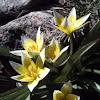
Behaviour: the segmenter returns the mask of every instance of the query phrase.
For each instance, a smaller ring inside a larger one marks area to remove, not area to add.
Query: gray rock
[[[25,8],[27,9],[27,6],[30,4],[31,1],[33,1],[33,0],[0,0],[0,19],[4,19],[5,18],[6,19],[8,17],[9,18],[12,17],[13,18],[13,17],[17,17],[18,13],[23,9]],[[39,0],[37,0],[38,2]],[[8,16],[9,16],[9,17]]]
[[[52,16],[53,15],[45,12],[36,11],[38,12],[32,12],[24,16],[14,20],[8,23],[7,24],[0,27],[0,45],[8,46],[9,47],[15,49],[21,49],[22,47],[20,41],[20,39],[21,35],[25,35],[28,36],[34,40],[35,40],[36,35],[38,27],[41,26],[41,32],[45,33],[44,34],[45,43],[47,44],[50,43],[51,40],[53,36],[58,39],[62,36],[62,32],[57,29],[52,25],[54,22],[54,17]]]
[[[20,12],[21,14],[21,11],[25,10],[27,11],[23,13],[25,13],[31,10],[31,11],[34,10],[39,10],[45,6],[48,6],[48,8],[51,3],[52,3],[52,4],[56,2],[58,0],[0,0],[0,21],[1,19],[0,24],[3,19],[3,21],[6,20],[11,20],[15,18],[19,15]]]

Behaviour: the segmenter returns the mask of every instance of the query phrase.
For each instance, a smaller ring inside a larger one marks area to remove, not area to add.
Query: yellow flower
[[[75,7],[73,7],[69,14],[68,19],[66,16],[65,18],[60,14],[58,12],[54,11],[54,16],[57,26],[55,24],[55,27],[64,32],[68,35],[69,35],[76,30],[84,26],[86,23],[84,25],[83,23],[87,20],[90,15],[91,14],[88,14],[82,17],[77,20],[76,19],[76,12]]]
[[[41,80],[49,73],[50,69],[45,67],[43,67],[45,59],[45,49],[43,49],[37,59],[36,64],[34,63],[32,59],[27,56],[23,51],[22,54],[21,58],[22,62],[22,65],[18,63],[11,61],[10,62],[11,65],[16,72],[20,74],[21,75],[12,76],[11,78],[18,81],[24,82],[28,82],[28,87],[31,92],[32,92],[32,91],[36,86],[39,82]]]
[[[9,52],[11,53],[18,56],[21,56],[21,52],[23,52],[27,54],[30,58],[34,58],[37,57],[43,48],[43,44],[44,42],[43,38],[43,34],[44,33],[40,34],[40,27],[39,27],[37,32],[36,41],[36,42],[29,38],[25,36],[22,36],[21,38],[22,44],[25,50],[21,50],[11,51]]]
[[[50,44],[46,49],[46,57],[49,59],[46,59],[47,61],[51,63],[55,62],[60,55],[68,49],[68,46],[67,46],[61,50],[60,51],[60,46],[57,40],[54,39],[56,38],[53,38]]]
[[[56,89],[53,93],[53,100],[80,100],[80,97],[76,95],[72,94],[72,85],[70,81],[66,83],[61,87],[61,91],[57,90]]]

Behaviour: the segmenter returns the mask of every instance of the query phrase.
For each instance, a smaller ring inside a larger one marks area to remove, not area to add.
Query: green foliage
[[[56,68],[56,66],[61,66],[62,65],[66,62],[67,58],[68,57],[70,56],[66,53],[68,52],[66,51],[62,53],[53,64]]]
[[[64,83],[68,81],[67,77],[65,76],[67,75],[62,75],[58,77],[55,81],[55,82],[60,83]]]
[[[4,93],[0,94],[0,100],[25,100],[30,93],[27,87],[28,86],[21,86],[23,87],[19,87],[8,91]],[[29,100],[31,99],[26,99]]]
[[[81,45],[79,46],[81,47],[86,44],[89,43],[89,42],[100,38],[100,33],[99,35],[100,29],[100,22],[99,20],[89,32],[85,38],[84,39]]]
[[[71,56],[68,61],[62,71],[62,74],[66,74],[67,75],[71,69],[74,64],[75,63],[80,60],[81,56],[85,53],[93,46],[97,43],[98,40],[94,41],[93,41],[87,44],[81,48],[73,55],[72,54],[72,58]]]
[[[11,50],[11,49],[1,46],[0,47],[0,56],[3,56],[15,59],[20,60],[20,58],[9,53]]]

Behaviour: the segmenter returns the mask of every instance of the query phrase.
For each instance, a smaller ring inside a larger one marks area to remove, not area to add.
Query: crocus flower
[[[43,34],[44,33],[40,34],[40,27],[39,27],[37,32],[36,41],[36,42],[29,38],[25,36],[22,36],[21,39],[23,47],[25,50],[21,50],[11,51],[9,52],[11,53],[18,56],[21,56],[21,52],[23,52],[27,54],[30,58],[34,58],[37,57],[43,48],[43,44],[44,42],[43,38]]]
[[[53,63],[57,60],[58,57],[60,57],[60,55],[68,49],[68,46],[67,46],[61,50],[60,49],[60,45],[58,41],[54,38],[53,38],[50,44],[46,49],[46,57],[49,59],[46,59],[48,62]]]
[[[66,83],[61,87],[61,91],[57,90],[56,89],[53,93],[53,100],[80,100],[80,97],[76,95],[72,94],[72,85],[70,81]]]
[[[38,57],[36,61],[36,63],[34,63],[32,59],[27,56],[23,51],[22,54],[21,58],[22,62],[22,65],[18,63],[11,61],[10,62],[11,65],[16,72],[20,74],[21,75],[12,76],[11,78],[18,81],[24,82],[28,82],[28,87],[31,92],[32,92],[32,90],[36,87],[40,80],[41,80],[49,73],[50,69],[45,67],[43,67],[45,59],[45,49],[43,49]]]
[[[55,24],[54,26],[68,35],[69,35],[76,30],[84,26],[86,23],[84,25],[83,23],[87,20],[90,15],[91,14],[88,14],[82,17],[77,20],[76,19],[76,12],[75,7],[73,7],[69,14],[68,19],[67,17],[63,17],[62,15],[55,11],[54,12],[54,17],[56,22],[56,26]]]

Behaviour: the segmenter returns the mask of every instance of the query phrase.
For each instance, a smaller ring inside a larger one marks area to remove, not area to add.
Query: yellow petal
[[[59,26],[55,26],[55,27],[68,35],[70,34],[69,31],[61,26],[57,27]]]
[[[69,33],[67,34],[69,35],[73,32],[75,31],[75,26],[73,25],[69,26],[68,25],[67,29]]]
[[[62,22],[62,24],[60,26],[54,26],[68,35],[70,35],[72,32],[75,31],[75,27],[74,24],[70,22],[70,20],[69,19],[66,19],[66,24],[64,24],[65,22]],[[65,20],[64,21],[65,21]],[[64,26],[65,25],[65,26]]]
[[[29,71],[20,64],[12,61],[10,61],[10,64],[14,70],[20,74],[24,74],[28,72]]]
[[[40,54],[37,59],[36,64],[37,69],[38,68],[42,68],[44,64],[45,60],[45,47],[40,53]]]
[[[11,78],[18,81],[25,82],[30,82],[34,80],[33,78],[26,74],[22,75],[20,75],[12,76]]]
[[[59,90],[55,90],[53,93],[53,100],[66,100],[64,98],[64,94],[60,91]]]
[[[81,25],[87,20],[90,15],[91,14],[88,14],[82,17],[77,20],[76,19],[75,26],[77,28]]]
[[[53,63],[60,57],[63,52],[67,51],[67,50],[69,46],[65,46],[67,47],[63,48],[58,56],[56,56],[56,58],[52,61]]]
[[[77,28],[81,25],[83,24],[84,20],[82,18],[78,19],[75,23],[75,27],[77,27]]]
[[[61,24],[61,26],[65,29],[69,26],[73,25],[72,24],[72,22],[66,17],[65,17]],[[59,27],[60,27],[60,26],[59,25]]]
[[[72,93],[72,85],[70,81],[66,83],[62,86],[61,90],[64,95],[67,96],[67,95]]]
[[[67,17],[65,17],[61,24],[62,27],[65,28],[68,26],[67,19]]]
[[[68,18],[72,23],[75,23],[76,19],[76,11],[74,6],[72,9],[73,10],[71,10],[69,15]]]
[[[35,64],[32,59],[30,59],[23,51],[22,53],[22,57],[21,55],[22,63],[23,67],[27,69],[30,67],[28,66],[33,66],[34,70],[36,70],[37,69]]]
[[[53,38],[47,50],[47,52],[49,56],[49,58],[53,59],[52,60],[60,54],[60,47],[58,41],[57,41]]]
[[[22,38],[21,36],[22,44],[23,46],[26,51],[28,52],[33,50],[34,51],[38,51],[38,47],[36,43],[31,39],[27,37],[23,36]]]
[[[40,52],[43,47],[43,42],[44,44],[43,38],[43,34],[44,33],[40,34],[40,28],[39,26],[37,33],[36,42],[38,46],[38,49]]]
[[[55,11],[54,12],[54,17],[57,25],[59,26],[63,20],[64,18],[62,15]]]
[[[73,94],[70,94],[66,96],[66,100],[78,100],[77,96]]]
[[[65,34],[70,35],[74,30],[74,24],[68,19],[66,19],[67,26],[64,28],[63,26],[63,30],[67,31],[66,30],[68,31],[69,32]]]
[[[50,69],[45,67],[42,69],[40,69],[39,73],[40,77],[39,75],[40,79],[40,80],[44,78],[50,71]]]
[[[81,28],[88,24],[90,21],[87,21],[87,22],[81,25],[77,28],[76,29],[76,30]]]
[[[33,90],[37,85],[39,81],[38,80],[34,80],[34,81],[28,83],[28,87],[31,92],[33,91]]]

